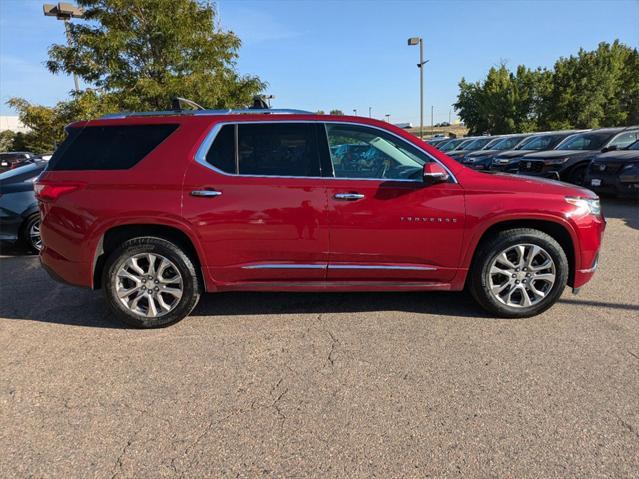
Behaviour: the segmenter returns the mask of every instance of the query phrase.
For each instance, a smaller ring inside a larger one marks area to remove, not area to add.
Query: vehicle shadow
[[[191,316],[227,317],[273,315],[386,312],[403,312],[455,317],[490,318],[467,294],[438,292],[358,293],[269,293],[229,292],[229,293],[204,294]],[[113,328],[118,329],[127,327],[112,315],[105,302],[102,291],[91,291],[58,283],[51,279],[41,267],[36,256],[18,256],[0,258],[0,320],[24,320],[63,325],[99,328]],[[39,291],[38,299],[34,301],[34,291]]]
[[[639,229],[639,200],[633,199],[629,199],[607,198],[605,197],[601,199],[603,215],[607,218],[612,218],[621,219],[625,224],[627,226],[634,229]]]
[[[401,312],[490,319],[488,315],[478,307],[469,295],[463,292],[403,292],[369,293],[365,292],[339,293],[333,292],[315,293],[230,292],[204,295],[191,315],[215,316],[270,315],[295,314],[359,313],[372,312]]]

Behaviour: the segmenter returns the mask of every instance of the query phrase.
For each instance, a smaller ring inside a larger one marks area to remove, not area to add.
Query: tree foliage
[[[344,115],[343,111],[342,111],[338,109],[333,109],[330,111],[330,115],[342,116]]]
[[[567,128],[592,128],[604,126],[629,125],[639,123],[639,52],[616,41],[612,44],[602,43],[593,51],[580,50],[577,56],[559,59],[552,70],[540,69],[532,70],[522,65],[518,66],[515,72],[510,72],[504,64],[491,68],[483,81],[471,83],[462,78],[458,98],[455,105],[460,117],[474,134],[488,132],[492,134]]]
[[[47,67],[53,73],[77,74],[89,88],[72,94],[72,98],[51,108],[34,105],[23,99],[12,98],[8,103],[18,111],[22,121],[34,130],[28,142],[35,149],[51,150],[63,135],[62,126],[71,121],[91,118],[107,112],[168,109],[174,96],[186,97],[208,108],[227,108],[249,106],[254,95],[265,89],[265,84],[255,76],[240,75],[235,68],[241,41],[233,32],[221,30],[216,24],[216,11],[212,2],[201,0],[77,0],[78,4],[85,9],[85,19],[70,24],[70,44],[55,44],[50,47]]]

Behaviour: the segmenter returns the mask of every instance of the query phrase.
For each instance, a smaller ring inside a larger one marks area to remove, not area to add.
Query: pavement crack
[[[639,355],[636,354],[631,351],[627,350],[628,353],[635,358],[639,360]]]
[[[335,363],[336,348],[339,343],[339,340],[334,336],[332,332],[328,331],[326,331],[329,336],[331,339],[331,346],[327,358],[328,363],[330,363],[331,367],[333,367]]]
[[[621,426],[629,432],[633,434],[635,437],[639,439],[639,432],[635,430],[635,428],[630,424],[622,419],[621,417],[617,416],[618,421]]]

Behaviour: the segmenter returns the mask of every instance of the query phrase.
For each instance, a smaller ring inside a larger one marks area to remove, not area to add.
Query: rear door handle
[[[216,197],[222,195],[222,192],[214,190],[192,190],[190,194],[191,196],[200,197]]]
[[[335,200],[349,201],[353,201],[365,198],[365,195],[357,193],[338,193],[334,195]]]

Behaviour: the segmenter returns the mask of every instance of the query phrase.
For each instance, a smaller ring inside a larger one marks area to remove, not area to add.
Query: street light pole
[[[420,60],[417,66],[420,70],[420,140],[423,136],[423,114],[424,98],[423,75],[424,65],[429,61],[427,60],[425,61],[423,57],[423,39],[420,37],[412,37],[408,39],[408,45],[411,46],[419,45],[420,53]]]
[[[72,45],[72,39],[70,25],[71,18],[83,18],[84,14],[84,10],[74,5],[64,2],[60,2],[56,5],[48,4],[43,4],[43,11],[45,16],[53,16],[64,22],[67,41],[70,48]],[[73,75],[75,91],[79,93],[79,81],[75,71]]]
[[[392,115],[388,114],[385,114],[386,121],[389,123],[390,123],[390,116]]]
[[[353,109],[354,115],[355,116],[357,116],[357,109]]]
[[[369,107],[369,118],[372,118],[372,107]]]

